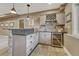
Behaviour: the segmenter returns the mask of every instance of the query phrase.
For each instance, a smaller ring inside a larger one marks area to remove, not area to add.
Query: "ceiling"
[[[29,10],[30,13],[35,12],[43,11],[46,10],[58,8],[62,3],[54,3],[50,4],[46,3],[30,3],[31,7],[30,5],[30,12]],[[24,3],[15,3],[14,6],[16,10],[17,14],[23,14],[27,13],[28,9],[27,11],[27,6],[26,5],[28,4]],[[10,10],[13,6],[13,4],[11,3],[0,3],[0,15],[10,13]]]

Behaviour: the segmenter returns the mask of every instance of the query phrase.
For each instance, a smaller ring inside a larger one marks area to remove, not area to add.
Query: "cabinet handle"
[[[31,35],[30,37],[32,37]]]
[[[32,51],[32,48],[29,50]]]
[[[29,42],[32,43],[32,41]]]

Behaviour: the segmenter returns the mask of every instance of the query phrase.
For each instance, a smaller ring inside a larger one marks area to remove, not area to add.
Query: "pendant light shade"
[[[29,20],[30,19],[29,14],[29,10],[30,4],[27,4],[28,10],[27,20]]]
[[[11,13],[16,14],[16,11],[14,7],[14,3],[13,6],[13,7],[10,11]]]

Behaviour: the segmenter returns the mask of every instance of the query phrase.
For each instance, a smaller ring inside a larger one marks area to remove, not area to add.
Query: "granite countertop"
[[[12,35],[21,35],[25,36],[31,34],[35,33],[34,32],[34,29],[12,29]]]
[[[40,32],[48,32],[51,33],[49,32],[53,33],[50,31],[37,31]]]
[[[66,32],[57,32],[45,31],[34,31],[34,28],[30,28],[26,29],[10,29],[8,30],[12,30],[12,35],[21,35],[25,36],[39,32],[46,32],[54,34],[64,34]]]

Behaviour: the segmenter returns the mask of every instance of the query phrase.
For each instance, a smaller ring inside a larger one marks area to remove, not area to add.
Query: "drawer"
[[[26,47],[28,49],[32,48],[33,46],[33,44],[27,44]]]
[[[34,43],[33,45],[34,42],[30,43],[28,43],[26,44],[26,48],[29,49],[34,47]]]
[[[28,47],[26,50],[26,54],[28,55],[32,52],[33,48],[32,47]]]
[[[36,41],[35,39],[32,43],[32,47],[34,48],[38,43],[37,39]]]
[[[26,36],[27,38],[31,38],[35,35],[31,34]]]
[[[29,55],[31,52],[31,50],[26,50],[26,55]]]
[[[26,42],[27,46],[29,46],[33,45],[34,41],[34,38],[27,40],[26,38]]]
[[[32,51],[26,51],[26,55],[28,56],[31,52]]]
[[[33,44],[33,40],[27,40],[26,42],[26,46],[31,46]]]
[[[26,40],[26,43],[29,44],[33,42],[33,40]]]

